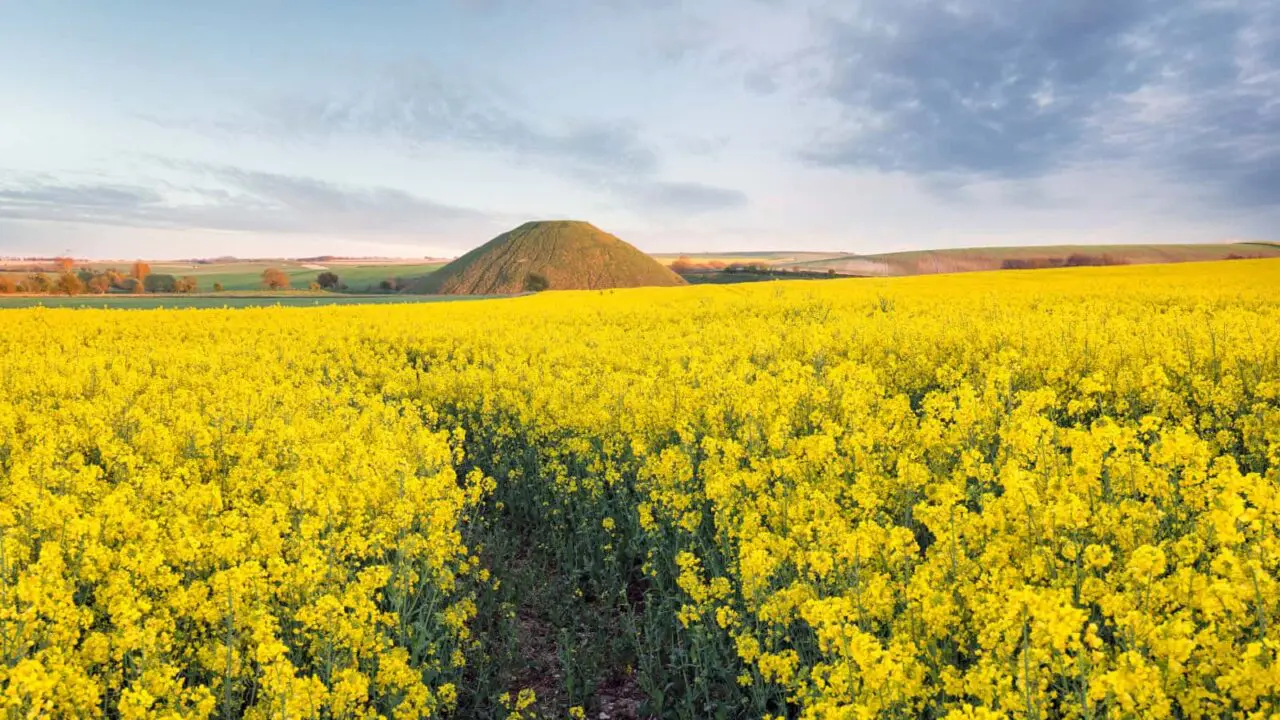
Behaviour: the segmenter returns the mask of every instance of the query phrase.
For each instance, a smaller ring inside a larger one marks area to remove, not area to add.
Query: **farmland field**
[[[176,308],[231,308],[285,306],[310,307],[332,305],[423,303],[488,299],[484,296],[457,296],[394,294],[366,294],[348,295],[323,292],[290,292],[184,294],[151,294],[141,295],[119,294],[66,296],[52,295],[0,296],[0,309],[40,307],[59,308],[138,309]]]
[[[741,251],[737,252],[673,253],[659,253],[652,256],[660,262],[669,265],[683,258],[697,264],[715,263],[732,264],[736,263],[769,265],[808,262],[819,262],[826,260],[847,257],[846,253],[831,252],[781,251]]]
[[[396,278],[402,285],[431,273],[443,266],[443,261],[406,262],[402,261],[372,261],[305,262],[294,260],[236,260],[238,261],[201,263],[156,261],[149,263],[152,273],[196,277],[201,291],[210,291],[217,282],[227,291],[250,291],[263,289],[262,272],[268,268],[277,268],[283,271],[294,288],[307,288],[322,272],[329,271],[338,275],[340,281],[354,291],[378,291],[380,282]],[[76,265],[94,271],[113,269],[128,273],[131,263],[127,261],[114,262],[92,262]],[[15,269],[28,264],[11,262],[0,266],[0,272],[19,278],[27,273]],[[51,265],[45,270],[53,272]]]
[[[1002,272],[924,277],[549,293],[473,303],[147,312],[47,309],[0,311],[0,707],[11,717],[536,717],[813,718],[1273,718],[1280,703],[1280,259]]]

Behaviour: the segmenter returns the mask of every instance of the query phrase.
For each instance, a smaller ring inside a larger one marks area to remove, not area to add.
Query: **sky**
[[[586,219],[650,252],[821,250],[869,253],[925,248],[1068,243],[1204,242],[1280,238],[1280,0],[386,0],[379,2],[0,0],[0,256],[69,254],[90,258],[293,257],[313,255],[454,256],[527,219]]]

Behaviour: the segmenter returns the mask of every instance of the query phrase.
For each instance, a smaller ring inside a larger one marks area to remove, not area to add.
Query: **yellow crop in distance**
[[[691,688],[713,688],[744,716],[784,712],[805,717],[1266,717],[1280,708],[1280,262],[1239,262],[600,292],[571,292],[466,304],[223,311],[11,311],[0,314],[0,696],[17,715],[297,717],[440,714],[455,703],[475,607],[463,579],[477,566],[461,539],[472,513],[520,502],[597,554],[601,584],[630,553],[651,577],[649,608],[669,607],[664,623],[705,665],[684,668]]]

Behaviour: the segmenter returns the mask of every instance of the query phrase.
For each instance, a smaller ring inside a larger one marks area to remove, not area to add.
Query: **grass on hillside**
[[[1076,245],[965,248],[911,251],[864,255],[848,255],[787,263],[778,266],[813,271],[833,270],[839,274],[862,276],[895,276],[1008,269],[1019,269],[1019,265],[1063,263],[1075,256],[1094,261],[1083,264],[1144,264],[1280,257],[1280,244],[1260,242],[1246,243],[1182,244]]]
[[[457,294],[510,294],[530,290],[599,289],[646,286],[672,286],[685,284],[680,276],[628,243],[588,223],[579,221],[541,221],[526,223],[470,251],[439,271],[426,276],[422,282],[408,286],[412,291]]]

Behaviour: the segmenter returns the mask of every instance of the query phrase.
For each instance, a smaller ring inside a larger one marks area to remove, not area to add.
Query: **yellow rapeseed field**
[[[408,306],[129,311],[28,309],[0,312],[0,715],[7,717],[320,718],[529,717],[544,707],[492,670],[520,654],[519,616],[543,584],[568,590],[538,595],[539,614],[570,619],[555,642],[566,714],[582,718],[606,677],[623,676],[646,697],[644,713],[683,718],[1280,718],[1280,260],[1169,266],[1092,268],[908,278],[544,294],[508,300]]]

